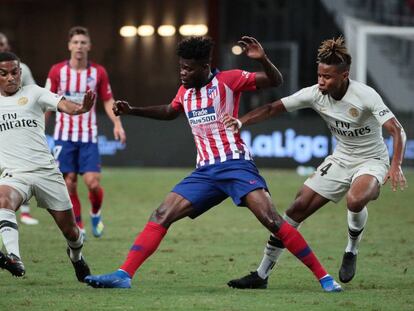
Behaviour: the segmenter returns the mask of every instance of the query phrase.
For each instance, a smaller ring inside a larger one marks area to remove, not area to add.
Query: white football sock
[[[360,242],[362,238],[364,228],[367,222],[368,214],[367,208],[365,206],[359,213],[355,213],[348,210],[348,243],[345,252],[352,252],[355,256],[358,252],[358,247]]]
[[[8,209],[0,208],[0,234],[2,238],[4,246],[8,254],[12,253],[20,258],[19,243],[19,238],[18,227],[16,217],[16,215],[14,211]]]
[[[258,275],[263,279],[267,278],[271,273],[273,268],[278,260],[285,249],[282,242],[272,234],[271,235],[264,250],[264,255],[260,264],[257,270]],[[298,228],[301,224],[295,221],[285,214],[282,218],[295,228]]]
[[[83,234],[81,234],[79,227],[79,235],[77,240],[76,241],[72,241],[68,240],[67,241],[69,248],[70,252],[69,255],[72,262],[76,262],[80,260],[82,256],[81,251],[81,250],[83,246]]]

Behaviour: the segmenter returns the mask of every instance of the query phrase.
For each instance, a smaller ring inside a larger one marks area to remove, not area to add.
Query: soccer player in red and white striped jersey
[[[277,213],[271,200],[265,180],[260,175],[252,159],[249,151],[239,134],[227,129],[222,119],[226,114],[238,116],[239,101],[242,92],[281,85],[282,77],[278,70],[269,60],[259,42],[251,37],[243,37],[239,42],[247,56],[260,62],[265,72],[252,73],[240,70],[232,70],[220,72],[211,70],[210,61],[212,42],[209,38],[194,37],[182,41],[178,46],[177,53],[180,59],[180,76],[182,84],[170,105],[146,107],[131,107],[127,102],[117,101],[114,110],[115,114],[129,114],[156,119],[169,120],[177,118],[181,113],[185,113],[193,134],[197,150],[197,169],[175,186],[162,203],[153,213],[144,229],[137,237],[131,248],[126,260],[117,272],[95,276],[89,276],[84,280],[92,286],[110,288],[129,288],[133,276],[142,263],[156,250],[171,224],[187,216],[194,219],[230,196],[236,205],[248,207],[263,225],[282,240],[290,251],[309,268],[320,282],[324,290],[330,292],[342,289],[325,270],[298,231],[287,222]]]
[[[77,224],[85,234],[81,213],[81,207],[77,192],[77,178],[78,174],[82,175],[89,192],[89,199],[92,207],[91,214],[92,232],[95,237],[101,237],[103,230],[103,225],[101,217],[101,209],[104,191],[100,183],[101,176],[100,172],[101,168],[97,142],[97,128],[96,103],[91,111],[82,115],[73,116],[57,111],[54,135],[55,143],[54,154],[59,163],[59,168],[64,175],[72,203]],[[88,90],[94,91],[103,102],[106,113],[114,125],[114,137],[125,144],[126,136],[120,118],[114,115],[112,108],[114,101],[106,70],[101,65],[88,61],[88,53],[91,48],[91,42],[88,30],[84,27],[76,26],[70,29],[68,47],[70,54],[70,59],[53,65],[49,72],[46,86],[49,90],[75,102],[80,102]]]

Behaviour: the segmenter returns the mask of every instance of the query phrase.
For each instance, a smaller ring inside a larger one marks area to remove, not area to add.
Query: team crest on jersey
[[[26,97],[22,97],[18,99],[18,105],[22,106],[27,104],[28,102],[28,98]]]
[[[191,126],[213,123],[213,122],[217,121],[217,116],[215,110],[213,106],[209,107],[208,107],[190,111],[188,113],[188,119]]]
[[[213,87],[207,89],[207,96],[211,99],[212,99],[218,95],[218,91],[217,86],[213,86]]]
[[[349,111],[349,113],[352,117],[357,118],[359,115],[359,111],[355,108],[350,108]]]

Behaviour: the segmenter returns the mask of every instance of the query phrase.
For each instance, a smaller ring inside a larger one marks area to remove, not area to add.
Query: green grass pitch
[[[211,310],[348,310],[414,310],[414,196],[411,187],[403,192],[393,193],[387,184],[378,200],[370,204],[368,224],[361,244],[356,277],[350,284],[344,284],[344,293],[324,294],[310,272],[289,253],[284,254],[272,276],[267,290],[235,290],[227,287],[226,283],[229,279],[241,276],[255,269],[261,257],[268,233],[247,209],[235,207],[229,199],[194,221],[185,219],[172,226],[157,252],[141,267],[134,279],[130,290],[93,289],[77,281],[65,252],[66,243],[47,212],[36,208],[33,213],[42,221],[38,226],[19,226],[21,254],[27,270],[26,276],[21,279],[14,278],[6,271],[0,271],[0,310]],[[84,254],[94,274],[113,272],[123,261],[136,235],[143,227],[152,211],[177,182],[189,173],[192,169],[118,169],[104,168],[102,182],[105,189],[103,216],[106,228],[102,239],[95,239],[91,234],[88,215],[89,207],[84,186],[79,187],[88,237],[84,249]],[[300,230],[329,272],[336,277],[346,242],[347,233],[345,204],[342,200],[338,205],[329,204],[304,223]],[[278,210],[282,212],[287,208],[304,180],[292,171],[278,170],[261,170],[267,181]],[[406,173],[410,186],[414,187],[414,171]]]

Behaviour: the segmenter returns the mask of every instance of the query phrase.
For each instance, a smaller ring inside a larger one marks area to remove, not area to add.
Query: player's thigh
[[[336,203],[339,202],[349,189],[351,184],[352,176],[352,172],[344,165],[335,159],[331,155],[324,160],[324,161],[316,170],[312,175],[308,177],[304,184],[318,194],[327,199]]]
[[[98,143],[80,143],[78,161],[79,173],[82,174],[89,172],[93,172],[100,173],[101,171],[101,161],[98,147]]]
[[[64,174],[73,172],[76,173],[79,171],[78,161],[79,151],[78,146],[76,142],[56,140],[55,145],[53,149],[53,155],[59,166],[60,171]]]
[[[66,185],[62,175],[57,169],[49,169],[45,170],[42,170],[36,173],[36,182],[33,186],[33,193],[36,198],[39,207],[57,211],[64,211],[72,209],[72,205],[71,203]]]
[[[353,205],[357,211],[365,206],[369,201],[374,200],[379,196],[381,186],[389,169],[389,164],[385,161],[374,159],[367,159],[356,165],[354,171],[351,187],[347,195],[348,209],[354,210]]]

